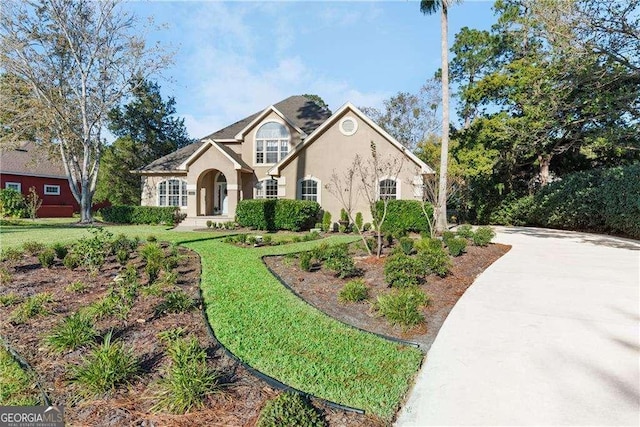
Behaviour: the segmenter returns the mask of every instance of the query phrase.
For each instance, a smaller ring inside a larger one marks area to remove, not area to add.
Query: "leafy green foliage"
[[[400,248],[404,254],[409,255],[411,255],[414,251],[414,240],[411,238],[407,237],[403,237],[399,239]]]
[[[68,350],[73,350],[87,344],[92,343],[97,334],[93,326],[93,320],[84,313],[78,312],[66,317],[63,322],[55,326],[45,340],[48,346],[56,352],[62,352]]]
[[[384,268],[385,281],[391,286],[400,288],[418,285],[425,275],[425,270],[424,263],[418,259],[400,252],[387,257]]]
[[[482,226],[477,229],[474,233],[472,239],[474,246],[487,246],[495,236],[495,232],[491,227]]]
[[[78,267],[79,267],[82,261],[79,255],[75,253],[69,253],[64,257],[63,261],[63,265],[67,268],[71,270],[73,270]]]
[[[82,393],[94,396],[100,395],[114,390],[117,386],[129,382],[138,371],[139,367],[138,362],[134,354],[133,349],[125,349],[121,343],[117,342],[112,342],[112,333],[108,332],[104,337],[102,344],[94,346],[93,350],[83,361],[82,366],[71,366],[71,381],[79,386],[78,390]]]
[[[182,290],[176,290],[166,294],[163,302],[159,304],[155,311],[158,313],[176,313],[185,312],[190,310],[195,307],[195,301],[190,297]]]
[[[321,208],[317,202],[301,200],[277,199],[248,199],[239,202],[236,211],[236,218],[239,225],[241,226],[273,231],[278,230],[289,230],[296,231],[309,229],[315,224]]]
[[[157,224],[174,225],[177,221],[178,208],[174,207],[142,206],[118,205],[114,205],[99,209],[103,219],[106,222],[122,224]]]
[[[158,381],[155,395],[159,402],[154,406],[154,410],[164,410],[172,413],[181,414],[189,411],[193,408],[198,408],[204,406],[204,400],[207,396],[220,391],[219,380],[219,374],[208,367],[206,352],[200,346],[196,338],[185,339],[181,338],[170,338],[167,351],[171,361],[162,378]]]
[[[15,324],[21,324],[34,317],[41,315],[45,315],[49,314],[49,310],[44,305],[53,301],[51,294],[47,293],[39,293],[25,299],[17,308],[13,310],[9,317],[10,321]]]
[[[355,224],[358,230],[364,231],[363,230],[364,225],[363,220],[363,216],[361,212],[357,212],[355,216]]]
[[[55,256],[60,260],[64,260],[68,252],[68,248],[64,245],[60,243],[55,243],[55,244],[51,246],[55,253]]]
[[[80,281],[76,281],[67,286],[65,289],[67,292],[76,293],[85,293],[88,289],[87,285],[84,283]]]
[[[312,267],[312,262],[313,254],[310,252],[302,252],[299,256],[300,268],[305,271],[311,271]]]
[[[401,325],[405,330],[424,321],[424,317],[420,310],[424,305],[428,304],[429,298],[426,294],[415,286],[395,290],[390,293],[378,296],[376,306],[377,310],[393,325]]]
[[[9,247],[7,248],[3,248],[1,255],[1,259],[10,263],[14,263],[21,260],[23,256],[25,251],[21,249],[13,247]]]
[[[19,301],[19,297],[16,293],[13,292],[9,293],[0,295],[0,305],[7,307],[15,304]]]
[[[473,229],[471,225],[469,224],[463,224],[458,227],[456,232],[458,236],[463,237],[461,238],[471,239],[473,236]]]
[[[454,237],[446,240],[446,244],[450,255],[454,257],[457,257],[463,254],[466,250],[467,241],[466,239]]]
[[[0,346],[0,405],[7,406],[32,406],[45,403],[39,401],[36,390],[36,381],[33,375],[22,369],[18,363],[13,358],[10,353]]]
[[[55,251],[51,248],[47,248],[38,254],[38,259],[43,268],[50,268],[53,264],[55,260]]]
[[[322,231],[326,232],[331,231],[332,224],[331,219],[331,213],[327,211],[326,210],[323,214],[322,219]]]
[[[368,289],[363,279],[355,279],[346,283],[339,293],[338,296],[339,301],[344,302],[357,302],[362,301],[366,299],[368,295]]]
[[[415,245],[418,251],[418,257],[423,263],[425,269],[442,277],[446,276],[449,272],[452,264],[449,256],[443,247],[441,241],[437,239],[424,238],[417,241]]]
[[[111,250],[111,242],[113,238],[113,234],[104,228],[90,228],[89,232],[92,236],[79,239],[71,248],[70,252],[79,257],[82,264],[92,270],[98,270],[104,263]]]
[[[429,227],[427,219],[422,211],[421,202],[414,200],[389,200],[387,208],[387,215],[382,226],[382,231],[391,233],[396,235],[409,232],[414,232],[429,231]],[[383,212],[383,201],[378,201],[377,212]],[[427,213],[432,216],[432,209],[430,205],[427,208]]]
[[[326,424],[319,412],[297,393],[286,392],[269,401],[262,410],[256,427],[324,427]]]
[[[23,243],[23,248],[24,250],[32,255],[36,256],[47,247],[43,243],[36,241],[28,241]]]
[[[2,217],[22,218],[26,215],[26,210],[24,196],[18,191],[14,189],[0,189],[0,213]]]

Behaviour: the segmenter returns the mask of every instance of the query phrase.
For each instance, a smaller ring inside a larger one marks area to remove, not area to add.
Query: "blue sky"
[[[310,93],[319,94],[334,111],[348,100],[358,106],[381,106],[383,100],[400,91],[416,92],[426,80],[432,77],[440,62],[440,13],[429,16],[420,14],[418,1],[324,1],[320,2],[284,1],[249,2],[243,1],[137,1],[124,5],[141,18],[153,17],[156,24],[168,24],[165,29],[150,34],[150,40],[158,40],[176,50],[173,64],[159,80],[164,96],[175,96],[178,115],[183,117],[191,137],[201,137],[292,95]],[[495,21],[489,1],[468,0],[451,8],[449,15],[449,40],[451,44],[456,32],[464,26],[487,30]]]

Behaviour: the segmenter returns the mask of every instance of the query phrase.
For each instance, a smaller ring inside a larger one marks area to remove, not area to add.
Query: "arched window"
[[[319,180],[312,178],[307,178],[299,181],[298,192],[300,200],[308,200],[315,201],[320,203],[320,188]]]
[[[276,199],[278,195],[278,182],[274,179],[265,179],[257,183],[255,187],[254,197],[257,199],[264,199],[262,198],[271,199]]]
[[[397,185],[396,180],[392,179],[382,179],[379,184],[379,192],[380,200],[393,200],[397,199]]]
[[[256,133],[256,153],[255,160],[256,164],[274,164],[278,162],[287,155],[289,148],[290,136],[289,132],[285,126],[276,122],[268,122],[260,127]]]
[[[169,179],[159,183],[157,188],[158,192],[158,206],[170,206],[187,207],[187,185],[186,181],[178,179]]]

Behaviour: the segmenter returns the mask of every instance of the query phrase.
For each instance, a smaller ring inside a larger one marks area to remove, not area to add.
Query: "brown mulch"
[[[385,284],[383,271],[385,258],[368,257],[364,256],[356,257],[356,266],[364,271],[363,277],[369,290],[369,296],[366,301],[358,303],[338,303],[338,294],[348,280],[335,277],[334,273],[323,268],[317,271],[309,272],[300,269],[297,259],[283,256],[265,258],[266,265],[284,280],[295,292],[312,305],[331,316],[349,324],[365,330],[418,343],[424,352],[428,350],[450,311],[478,275],[509,250],[510,246],[499,244],[491,244],[486,247],[467,246],[467,253],[453,259],[453,267],[449,275],[443,278],[433,275],[426,276],[426,282],[420,286],[430,297],[430,302],[423,312],[425,319],[424,323],[406,331],[398,326],[391,326],[384,318],[377,315],[373,307],[373,302],[379,294],[389,292],[389,287]]]

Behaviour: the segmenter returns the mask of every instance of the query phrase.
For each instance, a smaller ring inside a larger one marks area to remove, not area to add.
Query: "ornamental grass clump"
[[[390,293],[378,296],[375,306],[379,313],[385,317],[392,325],[400,325],[405,331],[411,327],[419,324],[425,319],[420,309],[428,304],[429,300],[429,296],[415,286],[406,288],[395,290]]]
[[[362,301],[366,299],[368,295],[368,289],[363,279],[355,279],[346,283],[345,285],[339,293],[338,298],[340,302],[358,302]]]
[[[327,424],[317,409],[312,406],[309,402],[297,393],[285,392],[267,402],[265,406],[262,410],[256,427],[323,427]]]
[[[128,383],[135,376],[139,369],[138,361],[134,354],[133,349],[125,349],[122,343],[112,341],[112,333],[108,332],[104,337],[102,344],[96,345],[87,357],[83,359],[82,365],[70,367],[71,381],[77,385],[80,392],[89,396],[97,396],[115,390],[117,386]]]
[[[181,333],[176,337],[167,337],[165,341],[169,342],[167,350],[170,360],[170,365],[165,371],[163,377],[157,382],[155,396],[159,400],[152,410],[159,411],[165,411],[177,414],[183,414],[194,408],[202,407],[207,396],[220,392],[219,374],[207,366],[207,356],[205,351],[199,344],[196,338],[180,338]]]
[[[190,310],[195,307],[196,304],[194,300],[182,290],[176,290],[170,292],[166,294],[163,302],[159,304],[156,308],[156,313],[176,313],[185,312]]]
[[[48,315],[49,311],[44,305],[53,301],[52,295],[48,293],[39,293],[27,298],[10,314],[9,319],[13,324],[21,324],[34,317],[41,315]]]
[[[84,313],[80,312],[71,315],[66,318],[60,323],[53,328],[51,333],[45,340],[47,345],[55,352],[60,353],[69,350],[73,350],[93,342],[98,333],[94,328],[92,319]]]

